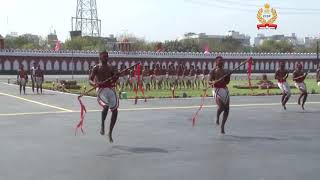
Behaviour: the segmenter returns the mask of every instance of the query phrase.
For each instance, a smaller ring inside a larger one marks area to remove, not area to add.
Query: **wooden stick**
[[[228,73],[224,75],[224,76],[219,79],[215,81],[214,80],[214,84],[212,81],[207,82],[210,84],[208,85],[213,85],[218,82],[221,81],[228,76],[232,74],[238,69],[242,66],[246,64],[251,58],[249,58],[249,59],[243,62],[238,66]]]
[[[127,71],[128,70],[132,69],[133,68],[139,64],[141,63],[136,63],[138,64],[135,64],[117,73],[111,77],[110,77],[102,82],[99,83],[105,83],[112,80],[115,76],[119,76],[118,75],[123,73]],[[95,85],[94,87],[83,93],[78,96],[80,97],[84,96],[86,95],[97,88]]]

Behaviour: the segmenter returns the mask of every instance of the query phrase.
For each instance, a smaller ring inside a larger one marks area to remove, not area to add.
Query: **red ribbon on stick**
[[[80,104],[80,120],[76,127],[75,134],[76,135],[79,128],[81,129],[82,134],[86,134],[85,133],[83,129],[83,124],[86,111],[87,112],[86,108],[81,100],[81,96],[78,96],[78,100]]]

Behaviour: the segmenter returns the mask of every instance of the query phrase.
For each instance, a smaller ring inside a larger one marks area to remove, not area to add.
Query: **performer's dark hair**
[[[223,60],[223,57],[222,56],[218,56],[217,55],[216,60],[220,59]]]
[[[108,52],[105,50],[103,51],[102,51],[99,53],[100,55],[105,54],[108,56]]]

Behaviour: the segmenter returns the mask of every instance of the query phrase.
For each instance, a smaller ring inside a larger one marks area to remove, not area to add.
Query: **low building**
[[[320,39],[312,37],[305,37],[304,41],[306,49],[307,48],[309,48],[314,46],[314,44],[315,46],[318,40],[319,42]]]
[[[201,44],[204,44],[211,41],[216,42],[220,42],[227,38],[231,38],[239,41],[242,45],[246,46],[250,46],[250,36],[244,35],[246,34],[239,34],[241,33],[236,31],[230,30],[232,31],[228,31],[227,35],[208,35],[205,33],[198,33],[200,34],[192,33],[186,33],[182,39],[192,39],[197,41]]]
[[[117,41],[116,37],[112,34],[110,35],[108,36],[110,37],[101,37],[107,49],[112,50],[117,50]]]
[[[300,45],[301,43],[297,37],[295,33],[293,33],[289,36],[283,35],[278,35],[266,36],[263,34],[258,34],[256,38],[255,36],[254,42],[254,46],[258,46],[262,45],[264,41],[269,40],[281,41],[284,40],[289,42],[296,46],[296,45]]]

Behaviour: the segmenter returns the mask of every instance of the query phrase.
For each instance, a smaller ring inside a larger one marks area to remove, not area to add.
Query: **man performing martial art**
[[[229,101],[230,103],[229,97],[229,93],[227,85],[229,84],[230,80],[230,75],[227,75],[228,71],[224,70],[224,64],[223,59],[221,56],[217,56],[219,57],[216,57],[216,68],[213,69],[210,73],[209,81],[209,85],[213,86],[213,96],[215,99],[218,107],[217,109],[216,124],[219,125],[220,123],[219,119],[222,112],[223,112],[223,117],[221,127],[221,134],[225,134],[225,124],[228,118],[229,112]]]
[[[176,75],[177,77],[176,82],[177,88],[179,85],[180,91],[182,89],[183,77],[183,69],[182,65],[179,65],[176,71]]]
[[[149,66],[145,66],[142,72],[142,73],[144,88],[146,91],[151,91],[151,77],[150,73]]]
[[[289,73],[285,68],[285,64],[284,62],[280,62],[280,67],[275,73],[275,79],[279,80],[278,81],[278,86],[282,92],[282,97],[281,102],[284,109],[285,111],[286,109],[286,104],[288,101],[291,95],[291,92],[289,84],[286,81],[286,80],[288,77]]]
[[[36,85],[37,92],[39,95],[39,89],[40,87],[40,91],[42,95],[42,85],[44,81],[44,74],[43,70],[40,69],[40,65],[39,64],[35,72],[34,76],[35,80],[34,78]]]
[[[125,77],[124,76],[126,75],[122,74],[120,75],[119,76],[119,96],[121,96],[121,94],[124,90],[124,89],[126,82]],[[123,63],[120,68],[120,72],[121,71],[125,69],[125,65]]]
[[[209,76],[210,70],[208,69],[208,65],[206,65],[204,70],[203,73],[202,83],[203,87],[207,88],[205,87],[207,87],[207,83],[209,79],[210,74]]]
[[[112,135],[113,129],[116,123],[117,119],[118,112],[119,100],[116,93],[114,89],[115,88],[115,84],[119,77],[120,76],[113,76],[115,75],[110,65],[108,65],[108,52],[104,51],[100,53],[100,58],[101,64],[96,65],[93,69],[91,74],[90,75],[90,85],[97,87],[97,96],[98,102],[103,108],[101,115],[101,127],[100,134],[103,135],[105,134],[105,120],[109,109],[109,107],[112,112],[111,120],[110,123],[109,132],[108,134],[110,143],[114,142],[113,141]],[[111,81],[105,81],[110,78],[111,78],[114,77]]]
[[[35,72],[37,68],[36,65],[36,63],[33,63],[33,67],[31,69],[31,74],[30,72],[31,76],[32,90],[34,94],[35,82],[36,84],[35,80],[36,82],[35,77]]]
[[[24,95],[26,94],[25,89],[26,91],[26,85],[28,80],[28,76],[26,72],[25,70],[24,72],[24,65],[21,64],[20,67],[19,72],[18,70],[17,81],[19,85],[20,94],[21,96],[22,87],[23,89]]]
[[[302,66],[301,64],[297,64],[297,68],[296,69],[293,73],[293,80],[295,81],[295,85],[300,92],[301,93],[298,100],[298,104],[301,105],[302,108],[304,111],[304,106],[308,95],[306,86],[304,82],[305,79],[308,74],[309,73],[305,73],[305,75],[302,70]],[[301,100],[303,97],[302,103],[303,104],[301,104]]]
[[[195,83],[197,88],[200,89],[200,82],[202,79],[202,72],[200,68],[198,67],[200,66],[196,66],[196,83]]]

